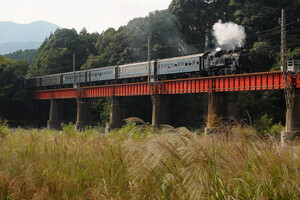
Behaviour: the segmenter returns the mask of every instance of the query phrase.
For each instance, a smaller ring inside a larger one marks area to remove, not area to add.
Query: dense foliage
[[[91,34],[87,33],[85,29],[82,30],[79,35],[74,29],[59,29],[53,34],[51,34],[49,38],[44,41],[40,48],[39,48],[33,64],[30,68],[28,73],[30,77],[31,76],[50,74],[72,71],[73,67],[73,53],[76,57],[76,64],[77,70],[84,64],[87,58],[90,53],[94,53],[94,45],[97,33]]]
[[[151,12],[147,17],[133,19],[126,26],[122,26],[117,30],[110,28],[100,34],[96,33],[89,34],[84,28],[78,35],[75,30],[62,29],[58,30],[47,39],[44,42],[39,49],[33,65],[29,72],[29,76],[63,72],[72,70],[72,54],[76,53],[76,64],[77,68],[85,69],[147,60],[147,41],[149,36],[151,40],[151,45],[152,59],[169,57],[205,51],[210,50],[215,48],[215,40],[212,34],[212,26],[219,20],[226,22],[231,21],[244,26],[247,36],[245,46],[253,56],[255,62],[256,70],[262,71],[269,70],[278,63],[280,47],[280,26],[277,19],[280,18],[282,8],[286,8],[287,22],[287,38],[288,48],[293,51],[299,44],[299,33],[300,23],[296,20],[300,18],[299,13],[300,5],[299,1],[290,0],[262,1],[238,0],[173,0],[167,10]]]
[[[11,119],[19,119],[26,116],[26,100],[28,100],[28,91],[22,88],[22,81],[28,69],[28,63],[24,61],[17,61],[6,58],[0,55],[0,116]]]
[[[4,55],[4,57],[12,59],[19,61],[26,61],[30,64],[29,65],[33,64],[34,59],[36,55],[37,51],[36,49],[29,49],[22,51],[23,50],[19,50],[15,52]]]

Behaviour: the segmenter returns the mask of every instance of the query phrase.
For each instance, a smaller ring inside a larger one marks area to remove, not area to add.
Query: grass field
[[[209,136],[199,135],[184,128],[175,129],[171,127],[167,127],[162,130],[153,129],[147,126],[138,126],[130,124],[121,129],[114,131],[107,135],[100,134],[95,130],[89,129],[83,132],[75,132],[72,125],[65,126],[62,132],[46,130],[18,130],[11,132],[5,127],[0,128],[0,199],[142,199],[300,199],[300,154],[299,143],[293,146],[282,147],[275,142],[268,140],[261,140],[250,134],[251,129],[239,126],[233,127],[229,136],[224,134]]]

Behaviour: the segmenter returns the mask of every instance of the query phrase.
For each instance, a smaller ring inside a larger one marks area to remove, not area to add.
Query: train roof
[[[126,66],[132,66],[144,64],[148,64],[148,62],[146,61],[144,62],[140,62],[127,64],[119,65],[119,67],[126,67],[124,66],[128,67]],[[151,60],[151,63],[156,62],[153,60]]]
[[[55,76],[63,74],[64,73],[57,73],[55,74],[43,75],[31,77],[25,78],[28,79],[32,79],[46,77],[51,76]]]
[[[173,60],[184,59],[196,57],[201,57],[206,54],[211,53],[209,52],[205,53],[195,54],[183,56],[177,57],[168,58],[162,59],[158,59],[158,61],[164,61]]]
[[[97,70],[102,69],[106,70],[105,69],[115,68],[118,66],[116,65],[112,66],[101,67],[88,69],[88,71],[93,70]]]

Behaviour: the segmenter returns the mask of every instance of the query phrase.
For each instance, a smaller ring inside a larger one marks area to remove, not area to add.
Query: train
[[[103,84],[112,84],[147,81],[150,76],[152,81],[159,81],[168,79],[193,77],[226,75],[251,72],[250,61],[245,49],[237,49],[233,50],[222,50],[202,53],[178,57],[154,60],[150,61],[150,69],[149,66],[149,62],[143,62],[112,66],[96,68],[85,70],[41,76],[33,77],[25,79],[24,84],[25,88],[40,88],[44,89],[49,88],[69,87],[75,83],[85,86]]]

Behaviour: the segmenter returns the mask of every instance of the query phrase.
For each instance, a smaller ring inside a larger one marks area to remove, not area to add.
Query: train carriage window
[[[177,67],[177,63],[176,64],[175,62],[174,67]]]
[[[192,64],[193,63],[189,63],[190,67]]]
[[[188,66],[188,63],[185,63],[185,66]]]

